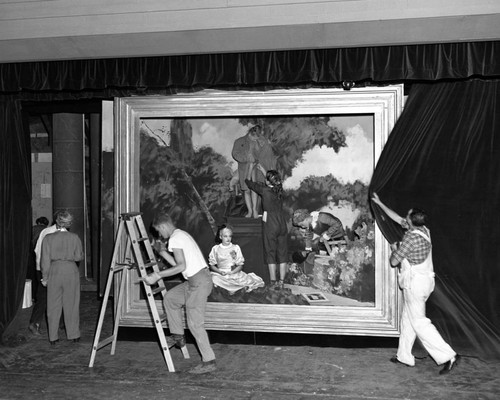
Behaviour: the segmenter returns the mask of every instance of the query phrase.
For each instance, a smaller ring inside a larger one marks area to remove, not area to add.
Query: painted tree
[[[245,126],[258,124],[262,126],[265,138],[268,138],[272,145],[277,158],[278,169],[284,178],[291,176],[292,170],[303,158],[303,154],[316,146],[325,146],[333,148],[335,152],[346,146],[346,141],[345,134],[336,127],[329,125],[329,117],[317,116],[292,116],[294,117],[244,118],[239,119],[240,123]]]
[[[206,218],[214,234],[217,232],[217,224],[210,209],[222,206],[227,194],[227,187],[223,188],[224,183],[230,179],[231,173],[226,160],[210,148],[204,148],[194,151],[192,141],[192,128],[188,121],[181,119],[176,119],[171,122],[169,134],[163,131],[155,132],[145,122],[142,127],[145,131],[141,138],[141,187],[143,191],[143,200],[146,204],[145,208],[156,207],[160,204],[165,204],[170,214],[182,216],[186,225],[196,226],[199,221],[200,213]]]

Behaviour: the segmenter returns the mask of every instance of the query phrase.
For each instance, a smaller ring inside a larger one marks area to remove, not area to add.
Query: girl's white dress
[[[232,274],[224,275],[211,271],[212,277],[214,285],[221,287],[232,293],[244,288],[249,292],[256,288],[265,286],[263,279],[254,273],[246,273],[242,271]],[[216,266],[220,270],[228,273],[237,266],[243,265],[244,261],[240,246],[232,243],[226,246],[221,243],[213,246],[209,255],[209,266]]]

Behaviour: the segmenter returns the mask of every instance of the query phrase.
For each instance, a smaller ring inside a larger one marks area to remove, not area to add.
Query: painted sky
[[[293,169],[292,176],[284,182],[284,189],[296,188],[304,178],[310,175],[323,176],[332,173],[336,178],[345,183],[351,183],[358,179],[367,185],[370,181],[374,166],[373,157],[373,117],[369,115],[364,116],[335,116],[330,119],[330,125],[335,126],[345,133],[347,146],[336,153],[330,148],[317,146],[304,154],[304,160]],[[204,119],[190,119],[193,130],[193,145],[195,150],[203,146],[209,146],[225,157],[234,169],[237,165],[231,155],[234,140],[246,134],[247,127],[240,125],[236,119]],[[169,130],[170,120],[148,120],[147,125],[157,134],[163,134]]]
[[[303,161],[292,170],[292,176],[286,180],[282,186],[286,189],[293,189],[298,187],[303,179],[311,175],[318,176],[324,176],[331,173],[340,181],[344,183],[353,183],[356,179],[368,185],[371,178],[374,166],[373,161],[373,129],[367,132],[368,125],[363,122],[356,121],[356,118],[348,117],[351,121],[343,121],[342,125],[337,122],[345,117],[339,117],[334,121],[330,121],[330,125],[335,125],[342,130],[346,136],[346,142],[347,146],[340,149],[337,154],[332,148],[324,146],[320,147],[318,146],[306,152],[303,157]]]

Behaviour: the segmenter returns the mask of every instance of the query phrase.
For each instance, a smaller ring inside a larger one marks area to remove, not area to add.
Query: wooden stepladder
[[[136,267],[141,279],[151,273],[159,271],[159,267],[140,213],[136,212],[122,214],[117,232],[113,254],[95,336],[93,344],[89,367],[93,367],[97,350],[111,343],[111,356],[115,353],[124,290],[126,281],[124,271]],[[164,358],[170,372],[175,371],[169,349],[173,344],[169,345],[165,336],[162,324],[166,319],[166,314],[159,315],[154,296],[160,292],[164,298],[167,291],[162,278],[155,285],[150,286],[142,282],[151,314],[153,323],[156,329]],[[112,335],[100,341],[100,337],[106,312],[107,304],[116,274],[119,284],[118,297]],[[184,358],[189,358],[189,353],[185,346],[181,348]],[[135,263],[130,260],[130,249],[134,255]],[[126,241],[125,250],[120,257],[119,253]]]

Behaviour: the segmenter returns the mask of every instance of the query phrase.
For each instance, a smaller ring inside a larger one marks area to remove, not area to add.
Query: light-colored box
[[[22,309],[31,307],[33,303],[32,298],[32,280],[30,279],[26,279],[24,291]]]

